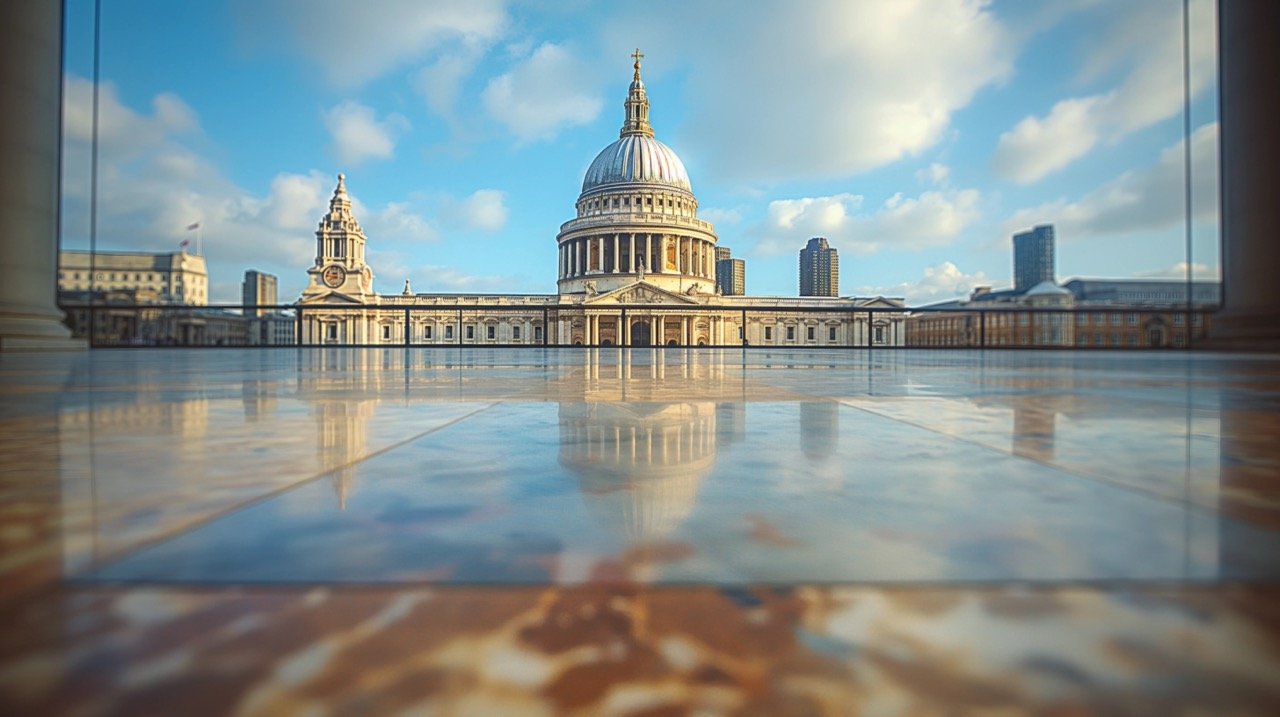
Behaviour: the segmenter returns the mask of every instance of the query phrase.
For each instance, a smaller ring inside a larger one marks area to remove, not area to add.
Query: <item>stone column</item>
[[[621,248],[620,233],[613,233],[613,263],[612,272],[616,274],[621,272]]]
[[[654,317],[651,321],[651,344],[657,346],[665,346],[665,316],[660,314]]]
[[[1221,244],[1223,279],[1223,307],[1215,322],[1211,344],[1234,348],[1280,349],[1280,249],[1275,236],[1280,223],[1280,205],[1274,193],[1280,184],[1280,139],[1275,130],[1280,108],[1280,48],[1275,41],[1280,24],[1280,4],[1272,0],[1218,0],[1219,35]]]
[[[6,0],[0,4],[0,225],[5,229],[0,241],[0,263],[6,270],[5,280],[0,283],[0,350],[83,349],[86,342],[71,339],[69,330],[62,324],[63,314],[56,306],[60,158],[63,4],[52,0]]]

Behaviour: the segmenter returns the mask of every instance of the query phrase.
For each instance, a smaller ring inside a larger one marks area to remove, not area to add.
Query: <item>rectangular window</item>
[[[474,340],[475,336],[475,325],[467,325],[465,328],[465,338],[468,340]]]
[[[874,326],[874,339],[875,343],[884,343],[884,326]]]
[[[1078,326],[1083,326],[1087,325],[1088,321],[1088,315],[1084,313],[1081,313],[1076,315],[1076,321]]]
[[[338,334],[338,327],[336,323],[326,323],[326,338],[329,340],[337,340]]]
[[[513,340],[520,340],[521,336],[521,326],[512,326],[512,336]]]
[[[807,327],[806,336],[807,341],[815,341],[815,327]]]
[[[391,337],[391,328],[389,325],[385,325],[381,328],[383,329],[382,334],[382,338],[385,340],[389,340]]]
[[[1094,323],[1100,325],[1105,323],[1105,314],[1099,312],[1094,314]]]
[[[487,340],[494,340],[496,337],[496,327],[490,324],[487,328]]]
[[[445,326],[445,339],[452,339],[454,336],[454,326],[451,324]]]
[[[795,341],[795,326],[786,326],[786,341]]]
[[[1112,313],[1110,316],[1110,321],[1113,326],[1119,326],[1121,323],[1121,315],[1118,313]]]
[[[772,341],[773,337],[772,332],[772,327],[765,326],[764,329],[764,337],[766,341]]]
[[[1173,324],[1176,326],[1184,326],[1184,314],[1175,314],[1173,317]]]
[[[424,326],[423,334],[425,339],[429,340],[433,338],[433,327],[429,324]]]
[[[535,341],[542,341],[542,327],[538,326],[535,328],[535,333],[534,335]]]
[[[1136,326],[1138,323],[1138,314],[1134,313],[1129,313],[1127,318],[1129,326]]]
[[[1104,343],[1102,334],[1095,332],[1093,340],[1094,345],[1100,346]]]
[[[836,341],[836,331],[837,331],[835,327],[829,327],[829,334],[828,341]]]

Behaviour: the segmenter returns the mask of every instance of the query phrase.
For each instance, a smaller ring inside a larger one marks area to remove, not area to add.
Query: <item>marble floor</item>
[[[985,714],[1280,714],[1280,356],[1071,351],[444,349],[99,350],[80,354],[0,354],[0,714],[804,715]]]

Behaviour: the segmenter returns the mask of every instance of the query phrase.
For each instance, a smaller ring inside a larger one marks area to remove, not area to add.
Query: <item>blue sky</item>
[[[373,0],[236,0],[196,3],[102,0],[98,246],[103,249],[173,250],[201,222],[214,301],[236,302],[245,268],[278,274],[282,302],[299,295],[315,250],[313,233],[340,171],[347,175],[380,292],[399,293],[407,277],[418,292],[552,293],[555,289],[555,233],[571,217],[583,174],[597,152],[618,137],[633,48],[641,47],[656,136],[679,153],[690,173],[702,216],[715,224],[721,243],[746,260],[749,294],[796,295],[796,254],[810,236],[826,235],[841,252],[841,294],[904,296],[914,304],[948,299],[983,284],[1010,284],[1010,233],[1044,222],[1057,226],[1059,277],[1181,276],[1184,270],[1182,6],[1173,0],[989,2],[978,0],[813,0],[797,3],[656,2],[642,3]],[[1216,94],[1213,2],[1192,0],[1193,264],[1197,276],[1217,276]],[[92,3],[68,1],[63,247],[87,247],[92,36]]]

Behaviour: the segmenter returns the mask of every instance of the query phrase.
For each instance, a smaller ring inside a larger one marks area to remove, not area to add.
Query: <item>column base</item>
[[[56,318],[31,315],[9,315],[0,317],[0,351],[86,350],[89,343],[83,339],[72,338],[68,329]]]
[[[1243,351],[1280,351],[1280,313],[1270,312],[1254,314],[1218,314],[1213,317],[1213,326],[1207,338],[1195,345],[1200,348]]]

